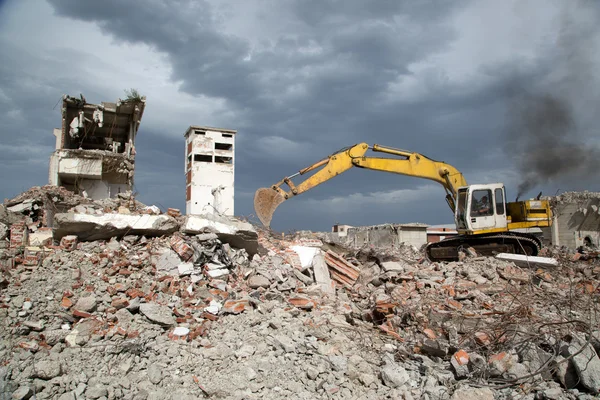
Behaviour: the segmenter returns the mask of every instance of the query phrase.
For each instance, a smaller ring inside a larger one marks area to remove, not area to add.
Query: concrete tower
[[[234,173],[235,167],[234,146],[236,130],[224,129],[200,126],[190,126],[185,133],[186,143],[186,160],[185,164],[186,182],[186,214],[200,214],[215,213],[234,216]]]

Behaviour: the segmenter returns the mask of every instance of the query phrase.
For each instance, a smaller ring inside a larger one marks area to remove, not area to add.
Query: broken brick
[[[463,305],[459,302],[453,299],[448,299],[447,301],[447,305],[451,308],[457,310],[461,310],[463,307]]]
[[[77,236],[73,235],[68,235],[61,238],[60,244],[61,248],[65,250],[66,251],[72,251],[76,249],[78,240]]]
[[[225,313],[238,314],[244,311],[249,305],[249,301],[247,300],[228,300],[224,303],[222,311]]]
[[[74,317],[83,318],[88,318],[92,317],[92,314],[74,309],[72,313],[72,314]]]
[[[288,299],[288,302],[294,306],[298,308],[309,310],[315,307],[315,302],[312,300],[307,298],[301,297],[293,297]]]
[[[179,255],[182,260],[186,262],[194,255],[194,251],[192,247],[187,244],[181,236],[177,235],[173,235],[170,240],[170,244],[173,250]]]
[[[113,307],[117,309],[125,308],[125,307],[129,306],[129,302],[127,299],[121,298],[120,298],[113,300],[111,303],[111,307]]]
[[[467,352],[465,350],[461,349],[457,351],[453,356],[459,365],[464,365],[468,363],[469,361],[469,356]]]
[[[68,308],[72,307],[73,303],[68,297],[63,297],[61,301],[61,307],[65,308],[66,309],[70,309]]]

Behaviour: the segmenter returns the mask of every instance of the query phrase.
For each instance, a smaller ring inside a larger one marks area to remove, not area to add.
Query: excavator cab
[[[455,213],[455,223],[460,234],[465,233],[469,234],[494,232],[500,230],[505,231],[507,228],[507,217],[506,212],[505,189],[503,184],[499,183],[485,184],[473,185],[459,188]]]

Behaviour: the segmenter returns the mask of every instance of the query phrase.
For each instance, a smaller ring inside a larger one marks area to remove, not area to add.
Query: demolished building
[[[113,198],[117,195],[131,190],[134,182],[135,140],[145,108],[145,97],[130,97],[124,100],[119,99],[115,102],[88,103],[82,95],[78,98],[64,95],[62,102],[62,127],[53,131],[56,138],[56,149],[50,158],[49,173],[49,184],[64,187],[73,192],[94,199]]]
[[[596,248],[600,248],[600,192],[566,192],[550,198],[554,219],[552,227],[543,228],[544,234],[548,244],[556,246],[565,246],[571,248],[587,247]]]
[[[235,166],[234,149],[236,130],[199,126],[190,126],[185,133],[185,142],[186,206],[186,213],[195,215],[208,213],[220,214],[230,216],[234,216],[234,194]]]

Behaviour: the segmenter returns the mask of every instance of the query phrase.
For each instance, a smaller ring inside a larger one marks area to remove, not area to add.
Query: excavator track
[[[522,254],[530,256],[536,256],[541,248],[541,241],[535,236],[522,233],[502,233],[500,234],[470,235],[460,235],[442,240],[442,241],[430,243],[425,246],[425,253],[428,260],[433,261],[455,261],[459,259],[459,251],[471,247],[480,255],[492,256],[499,253],[505,253]]]

